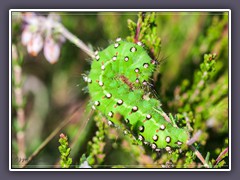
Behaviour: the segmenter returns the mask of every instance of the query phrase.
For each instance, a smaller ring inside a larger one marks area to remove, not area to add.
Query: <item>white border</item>
[[[229,9],[10,9],[9,12],[9,68],[9,171],[231,171],[231,10]],[[228,71],[229,79],[229,110],[228,108],[229,116],[229,169],[53,169],[13,169],[11,166],[11,143],[12,145],[11,138],[11,126],[12,128],[11,119],[11,115],[12,111],[11,102],[12,102],[11,95],[12,89],[11,85],[12,77],[12,68],[11,66],[12,62],[11,55],[12,41],[11,32],[12,26],[11,22],[12,14],[13,11],[22,12],[27,11],[31,12],[35,11],[42,12],[46,11],[47,12],[103,12],[116,12],[114,11],[125,12],[153,11],[158,12],[194,12],[210,12],[208,11],[217,12],[228,12],[229,28],[228,34],[229,36],[228,40],[229,46],[229,73]]]

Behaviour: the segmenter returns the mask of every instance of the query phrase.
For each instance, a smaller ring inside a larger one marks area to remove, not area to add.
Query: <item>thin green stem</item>
[[[76,109],[72,114],[71,116],[65,119],[62,123],[58,125],[54,131],[45,139],[42,143],[32,154],[33,155],[30,155],[26,162],[22,165],[22,168],[24,168],[39,154],[53,138],[57,135],[58,135],[58,134],[67,124],[71,122],[71,121],[74,117],[76,115],[80,113],[78,113],[79,109]]]
[[[17,140],[18,150],[18,158],[20,159],[24,159],[26,158],[25,149],[25,134],[24,130],[25,122],[25,114],[23,105],[23,101],[22,82],[22,67],[20,66],[18,53],[17,52],[17,48],[13,43],[12,48],[13,74],[14,78],[13,89],[16,106],[17,120],[18,127],[16,136]],[[21,166],[22,162],[23,161],[19,161],[19,165]]]
[[[94,58],[94,53],[88,46],[84,44],[85,43],[78,38],[78,37],[71,33],[61,24],[57,22],[56,21],[53,25],[57,30],[58,31],[66,38],[74,44],[81,49],[92,58]]]

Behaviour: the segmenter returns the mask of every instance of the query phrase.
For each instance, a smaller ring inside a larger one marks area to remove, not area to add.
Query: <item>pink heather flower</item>
[[[47,60],[52,64],[56,62],[57,62],[58,59],[60,55],[60,46],[57,42],[56,43],[52,37],[47,37],[49,38],[46,38],[44,46],[44,55]]]
[[[23,45],[28,47],[27,48],[28,53],[34,56],[37,56],[44,46],[43,52],[46,59],[51,63],[55,63],[58,59],[60,55],[60,49],[61,45],[65,40],[64,36],[60,34],[58,34],[57,30],[53,28],[53,24],[60,21],[60,16],[54,13],[50,13],[47,17],[38,15],[34,13],[29,12],[23,14],[23,21],[25,24],[25,26],[21,36],[21,40]]]
[[[61,139],[66,138],[65,134],[61,133],[60,136],[60,138],[63,138]]]
[[[21,37],[21,41],[24,46],[28,46],[27,45],[30,41],[32,37],[33,34],[32,33],[29,29],[28,25],[27,27],[25,27],[22,33]]]
[[[25,23],[32,25],[38,25],[39,23],[38,24],[39,20],[38,22],[38,15],[37,17],[36,13],[30,12],[25,12],[27,13],[23,13],[23,19]]]
[[[43,46],[43,39],[41,35],[42,34],[37,33],[33,33],[35,34],[32,34],[32,36],[30,40],[27,44],[27,49],[28,53],[32,55],[33,56],[37,56],[38,54],[41,50]]]

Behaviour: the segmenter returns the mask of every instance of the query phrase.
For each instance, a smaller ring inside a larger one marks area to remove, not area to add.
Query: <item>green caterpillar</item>
[[[172,148],[178,148],[189,139],[189,133],[184,129],[178,128],[172,120],[162,111],[159,100],[152,98],[144,98],[145,93],[143,87],[148,85],[148,82],[154,70],[156,61],[152,60],[147,53],[140,42],[136,44],[120,40],[122,38],[117,38],[114,44],[109,46],[101,52],[95,52],[95,58],[92,64],[90,73],[87,79],[89,91],[93,102],[92,108],[98,110],[107,117],[109,125],[115,125],[122,126],[115,118],[120,114],[124,119],[123,125],[127,126],[132,134],[145,145],[149,145],[153,150],[158,151],[164,149],[169,152],[171,152]]]

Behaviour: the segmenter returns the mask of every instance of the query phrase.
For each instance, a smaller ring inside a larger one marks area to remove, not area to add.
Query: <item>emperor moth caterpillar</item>
[[[114,117],[118,114],[123,116],[125,124],[129,127],[132,134],[145,144],[149,145],[153,150],[158,151],[165,149],[170,152],[172,148],[178,148],[184,143],[186,143],[189,138],[188,132],[184,129],[177,127],[161,109],[159,100],[152,98],[144,98],[145,93],[142,87],[147,85],[150,78],[155,67],[155,61],[151,59],[146,50],[142,47],[142,43],[138,43],[136,44],[124,41],[118,38],[115,43],[108,46],[107,48],[100,52],[95,51],[95,58],[91,66],[91,70],[87,80],[88,82],[89,92],[94,103],[93,108],[97,109],[105,115],[108,119],[109,125],[116,124],[118,123]]]

